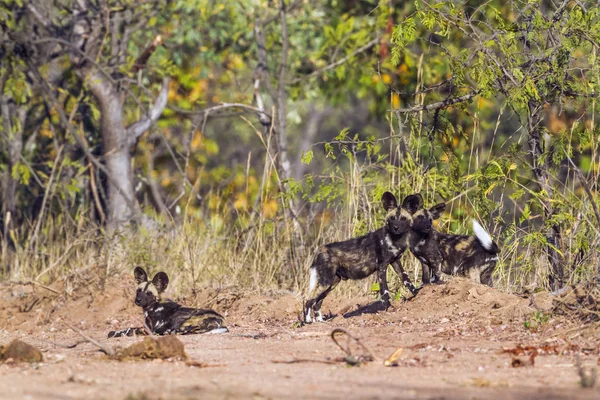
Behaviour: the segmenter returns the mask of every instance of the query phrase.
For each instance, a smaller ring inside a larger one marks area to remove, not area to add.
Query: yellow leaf
[[[397,93],[393,93],[392,95],[391,104],[393,109],[397,109],[399,108],[401,103],[399,95]]]
[[[191,144],[191,149],[193,150],[197,150],[201,147],[202,143],[202,133],[199,131],[195,131],[194,134]]]

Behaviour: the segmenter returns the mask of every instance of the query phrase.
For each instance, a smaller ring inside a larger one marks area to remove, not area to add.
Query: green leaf
[[[312,149],[302,153],[301,160],[302,163],[307,165],[310,164],[313,158],[313,151]]]

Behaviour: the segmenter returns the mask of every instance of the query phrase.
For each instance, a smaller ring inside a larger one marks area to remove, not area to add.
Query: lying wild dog
[[[410,251],[422,262],[422,284],[434,283],[440,280],[440,272],[451,275],[466,276],[480,283],[493,286],[492,276],[500,250],[491,237],[477,221],[473,220],[473,228],[475,236],[447,234],[436,231],[432,226],[433,220],[440,218],[446,207],[445,203],[436,204],[428,210],[423,207],[423,200],[420,194],[409,195],[405,200],[406,208],[412,215],[411,231],[409,237],[409,243]]]
[[[229,331],[224,324],[224,318],[213,310],[189,308],[172,301],[161,301],[161,294],[166,290],[169,280],[166,272],[158,272],[150,282],[146,271],[137,266],[134,270],[135,279],[138,284],[135,300],[135,304],[143,308],[146,327],[154,334],[160,335],[171,334],[224,333]],[[143,335],[147,334],[146,330],[140,326],[119,331],[112,331],[108,333],[109,338],[122,336]]]
[[[415,295],[416,290],[402,266],[399,259],[408,246],[408,233],[410,229],[411,215],[403,207],[399,207],[395,196],[387,191],[382,197],[383,206],[387,213],[385,226],[366,235],[341,242],[331,243],[320,247],[309,271],[310,278],[309,287],[310,296],[315,295],[317,287],[321,288],[317,296],[307,300],[303,312],[303,318],[306,323],[311,323],[314,315],[316,321],[323,321],[321,306],[324,299],[342,280],[357,280],[365,278],[378,271],[380,298],[383,307],[388,308],[390,299],[386,277],[387,268],[390,263],[396,273],[402,276],[405,286]]]

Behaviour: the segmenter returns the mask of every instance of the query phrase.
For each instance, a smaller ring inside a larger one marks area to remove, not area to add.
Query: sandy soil
[[[78,278],[77,284],[67,281],[49,288],[27,285],[0,285],[0,346],[17,337],[37,347],[44,353],[45,362],[33,365],[10,363],[0,364],[0,399],[55,399],[104,398],[116,399],[269,398],[343,398],[469,399],[512,398],[577,399],[600,398],[600,383],[594,388],[581,388],[577,365],[578,357],[586,372],[600,364],[600,340],[596,329],[584,329],[562,317],[544,318],[531,307],[529,299],[507,294],[456,277],[445,284],[425,288],[413,300],[396,302],[389,311],[343,318],[343,314],[371,301],[369,297],[348,299],[332,296],[325,301],[324,310],[336,315],[327,322],[300,327],[297,322],[302,300],[291,295],[265,296],[243,295],[230,291],[210,291],[182,300],[185,304],[212,307],[226,315],[231,332],[226,334],[180,336],[189,358],[204,366],[189,366],[183,361],[110,361],[89,342],[80,343],[81,337],[62,322],[61,317],[88,335],[111,346],[126,346],[141,339],[135,338],[104,339],[109,330],[139,325],[141,311],[132,304],[134,286],[131,277],[112,277],[105,279],[91,272]],[[345,355],[328,336],[334,327],[342,327],[360,338],[377,359],[357,367],[334,361]],[[519,345],[540,346],[534,365],[515,368],[511,365],[514,357],[526,363],[530,357],[501,352]],[[382,361],[399,347],[404,348],[397,367],[385,367]],[[535,307],[544,307],[544,296],[538,296]]]

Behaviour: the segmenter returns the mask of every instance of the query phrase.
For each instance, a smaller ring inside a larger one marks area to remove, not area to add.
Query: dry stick
[[[336,345],[346,354],[348,358],[353,356],[349,346],[352,339],[367,353],[358,357],[359,360],[370,361],[376,360],[372,353],[360,339],[361,338],[356,337],[346,330],[342,328],[336,328],[332,330],[332,331],[330,336]],[[344,334],[348,337],[347,347],[345,348],[339,343],[335,336],[337,333]]]
[[[309,74],[302,77],[296,78],[288,82],[289,84],[293,84],[316,77],[322,75],[326,71],[337,67],[347,62],[351,58],[368,50],[379,43],[380,39],[379,34],[377,34],[376,38],[370,41],[356,50],[352,53],[336,61]]]
[[[88,336],[80,330],[72,325],[65,321],[64,318],[61,318],[61,321],[68,327],[81,336],[87,341],[92,344],[96,346],[103,352],[107,355],[111,356],[115,354],[115,351],[92,338]]]
[[[94,165],[90,160],[89,164],[90,168],[90,184],[94,201],[100,217],[101,224],[104,225],[106,220],[106,216],[103,210],[98,193],[98,188],[97,188],[95,175],[96,173],[94,169]]]
[[[62,294],[61,293],[55,289],[52,288],[31,280],[23,282],[21,281],[11,281],[8,283],[19,285],[35,285],[52,292],[58,295]]]
[[[564,148],[563,151],[569,162],[578,175],[581,181],[585,191],[589,198],[593,208],[597,221],[600,227],[600,213],[595,202],[586,180],[581,171],[574,163],[567,153]]]
[[[56,170],[59,169],[62,164],[61,156],[64,148],[64,143],[59,149],[57,156],[56,156],[49,180],[45,191],[40,209],[40,211],[32,237],[29,243],[29,249],[35,249],[36,240],[43,221],[46,203],[47,203],[52,186]]]
[[[341,362],[345,362],[345,359],[338,358],[333,360],[329,360],[309,359],[300,359],[295,357],[291,360],[271,360],[272,363],[281,364],[285,364],[308,363],[312,363],[333,364],[337,364]]]

